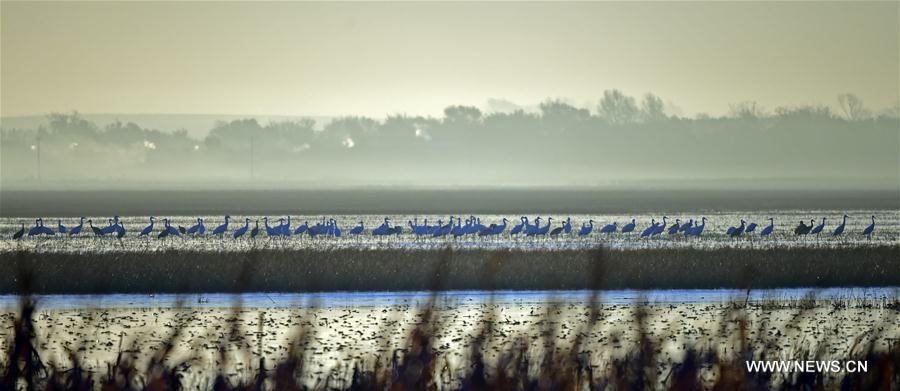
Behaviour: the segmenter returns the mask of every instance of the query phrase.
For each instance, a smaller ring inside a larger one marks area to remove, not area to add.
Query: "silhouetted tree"
[[[741,102],[735,103],[729,105],[729,115],[731,118],[742,119],[757,119],[764,116],[764,109],[755,101],[745,101]]]
[[[444,116],[445,114],[444,122],[453,125],[472,125],[481,122],[482,118],[482,113],[477,107],[457,105],[455,106],[450,106],[444,109]]]
[[[665,120],[667,117],[664,108],[664,104],[661,98],[651,93],[647,93],[642,100],[641,109],[641,115],[644,121],[651,122]]]
[[[862,120],[870,118],[871,114],[864,106],[862,99],[855,95],[850,93],[845,93],[838,95],[838,99],[839,105],[846,118],[849,120],[854,121]]]
[[[637,120],[639,112],[638,108],[633,97],[625,95],[620,91],[616,89],[604,91],[604,95],[600,102],[598,109],[599,115],[605,119],[611,124],[618,125],[631,123]]]

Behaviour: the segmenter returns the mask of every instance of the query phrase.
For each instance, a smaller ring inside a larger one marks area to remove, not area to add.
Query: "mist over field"
[[[900,96],[898,92],[898,4],[889,2],[759,4],[755,3],[251,3],[45,3],[3,2],[0,102],[0,186],[6,190],[181,190],[478,189],[625,189],[840,191],[898,191],[900,187]]]
[[[2,127],[2,183],[4,189],[77,189],[108,188],[165,189],[174,188],[326,188],[357,187],[420,188],[497,187],[704,188],[841,189],[897,189],[900,166],[897,111],[870,111],[854,95],[843,95],[833,109],[827,106],[792,106],[765,110],[754,102],[734,103],[728,115],[684,117],[669,115],[661,98],[651,94],[636,98],[608,89],[595,107],[583,108],[558,100],[545,100],[534,110],[485,111],[474,106],[448,106],[441,118],[397,114],[378,119],[361,116],[340,116],[329,120],[307,118],[260,120],[253,117],[216,121],[211,129],[163,131],[115,120],[101,126],[77,113],[51,113],[32,128]]]

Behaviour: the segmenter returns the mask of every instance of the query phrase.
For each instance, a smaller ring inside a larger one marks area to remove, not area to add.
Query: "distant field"
[[[8,272],[0,275],[0,293],[17,293],[21,274],[31,274],[32,290],[39,293],[274,292],[446,290],[680,289],[824,287],[873,287],[900,286],[900,246],[869,246],[847,248],[701,249],[587,250],[402,250],[396,249],[264,250],[224,253],[175,250],[152,252],[66,253],[0,252],[0,262]]]
[[[0,217],[45,216],[126,215],[195,215],[237,213],[252,214],[417,214],[470,213],[481,214],[530,213],[605,213],[732,210],[816,209],[900,209],[900,199],[897,191],[814,191],[742,190],[738,191],[704,190],[572,190],[562,189],[459,190],[401,190],[379,189],[329,190],[186,190],[42,191],[0,191]]]

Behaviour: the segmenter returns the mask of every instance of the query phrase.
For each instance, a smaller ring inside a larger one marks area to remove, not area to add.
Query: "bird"
[[[364,232],[364,226],[363,221],[359,221],[357,226],[356,226],[349,231],[349,234],[358,236]]]
[[[23,223],[21,223],[21,229],[16,232],[12,235],[13,240],[21,240],[21,239],[25,232],[25,224]]]
[[[550,227],[552,223],[553,218],[548,216],[547,221],[547,225],[543,227],[538,227],[534,234],[535,235],[541,235],[539,236],[547,235],[550,230]]]
[[[652,233],[651,231],[651,236],[654,236],[660,234],[665,230],[667,222],[666,223],[667,217],[668,216],[664,216],[662,222],[656,226]]]
[[[202,218],[197,218],[197,223],[189,228],[187,229],[187,233],[193,235],[198,234],[202,234],[202,232],[200,232],[203,227],[203,222]]]
[[[565,228],[564,224],[559,227],[553,229],[549,234],[552,237],[558,237],[565,229]]]
[[[39,228],[42,234],[46,235],[50,235],[52,236],[56,234],[50,227],[46,227],[44,224],[42,219],[41,218],[40,226]]]
[[[268,217],[264,217],[265,229],[267,236],[270,237],[278,236],[282,233],[279,227],[273,227],[269,225],[268,221]],[[279,221],[283,221],[283,219],[279,219]]]
[[[126,235],[126,229],[120,224],[116,226],[118,227],[115,232],[116,232],[116,237],[121,243],[121,239]]]
[[[871,239],[871,237],[874,231],[875,227],[875,216],[873,215],[871,216],[872,222],[870,225],[865,228],[861,235],[865,236],[869,239]]]
[[[187,234],[187,232],[186,228],[180,225],[178,225],[178,229],[179,233],[183,235]]]
[[[240,237],[246,233],[248,231],[250,218],[245,218],[245,224],[244,226],[239,228],[233,232],[233,238],[236,239]]]
[[[822,223],[814,227],[810,232],[810,234],[814,234],[818,236],[821,233],[825,226],[826,218],[823,217],[822,222]]]
[[[694,224],[694,220],[692,219],[691,219],[686,223],[685,223],[679,228],[679,232],[686,232],[692,228]]]
[[[503,218],[501,222],[501,224],[497,225],[492,224],[492,225],[493,226],[489,227],[490,231],[490,235],[498,235],[504,232],[506,229],[508,225],[509,220],[507,218]]]
[[[213,230],[213,235],[221,235],[225,233],[227,231],[230,217],[230,215],[226,215],[224,219],[224,224],[220,225]]]
[[[672,235],[678,232],[681,227],[680,219],[676,219],[675,223],[671,226],[669,228],[667,234]]]
[[[799,236],[800,235],[805,235],[809,233],[812,228],[812,224],[814,223],[814,220],[811,220],[811,224],[809,226],[805,225],[805,221],[800,221],[800,224],[796,227],[794,231],[795,235]]]
[[[742,235],[744,231],[746,226],[746,222],[742,218],[740,226],[736,227],[730,227],[727,231],[728,236],[733,237],[737,237]]]
[[[372,236],[383,236],[391,234],[391,228],[389,224],[390,220],[388,217],[384,217],[383,224],[376,228],[372,230]],[[451,215],[451,226],[452,224],[452,217]],[[440,236],[436,234],[433,236]]]
[[[764,228],[763,229],[760,234],[761,237],[765,237],[771,235],[774,229],[774,220],[773,218],[769,218],[770,222],[770,224]]]
[[[291,216],[289,215],[288,214],[286,223],[280,226],[281,230],[281,235],[287,237],[291,236],[292,232],[291,228]]]
[[[65,234],[67,233],[67,229],[61,222],[61,220],[58,220],[58,232],[61,234]]]
[[[636,227],[635,219],[633,218],[630,223],[627,224],[623,226],[621,232],[624,233],[628,233],[633,231]]]
[[[691,228],[689,234],[692,236],[700,237],[702,234],[705,228],[705,224],[707,220],[705,217],[702,217],[701,222],[701,224],[696,225]],[[686,234],[688,234],[688,231],[685,231]]]
[[[523,216],[520,218],[521,222],[521,223],[516,225],[510,230],[509,234],[512,235],[517,235],[522,232],[523,228],[527,225],[527,217]]]
[[[843,214],[843,220],[841,224],[836,227],[832,234],[832,236],[838,236],[842,235],[845,229],[847,219],[849,216],[845,214],[844,216]]]
[[[260,229],[259,228],[259,219],[256,219],[254,228],[252,229],[250,235],[251,239],[255,238],[259,233]]]
[[[600,232],[603,233],[615,233],[617,229],[617,222],[613,222],[613,223],[605,225],[605,226],[601,228]]]
[[[42,221],[40,218],[35,220],[35,226],[30,229],[29,230],[27,235],[30,237],[34,236],[39,235],[43,232],[40,228],[40,225]]]
[[[641,232],[640,237],[648,237],[655,231],[657,227],[657,222],[656,224],[655,219],[651,219],[651,225],[646,228]]]
[[[151,216],[150,217],[150,224],[143,229],[139,234],[138,236],[148,236],[153,230],[155,222],[155,217]]]
[[[754,232],[755,230],[758,226],[758,224],[754,222],[748,224],[744,232],[749,234],[750,233]]]
[[[109,219],[109,224],[108,226],[101,229],[102,230],[104,235],[113,233],[117,231],[117,228],[119,220],[119,216],[114,216],[114,219],[110,220]]]
[[[161,239],[165,238],[169,236],[181,236],[180,232],[176,228],[171,226],[168,217],[164,221],[164,229],[158,234],[157,239]]]
[[[330,219],[330,231],[333,237],[337,238],[341,237],[342,231],[339,227],[335,219]]]
[[[578,236],[584,236],[588,235],[592,232],[594,223],[594,220],[590,219],[592,220],[589,220],[589,224],[585,225],[584,222],[578,233]]]
[[[564,224],[563,223],[564,233],[569,234],[570,234],[572,230],[571,217],[567,217],[567,218]]]
[[[70,229],[69,230],[68,235],[70,236],[74,236],[78,235],[82,232],[83,226],[84,220],[85,222],[85,217],[81,217],[79,225],[76,226]]]
[[[300,235],[304,233],[308,230],[309,227],[308,222],[303,222],[305,223],[301,225],[296,228],[293,232],[294,235]]]
[[[100,228],[93,226],[92,221],[93,220],[88,219],[89,226],[94,234],[95,237],[100,237],[104,236],[104,234],[102,230]]]

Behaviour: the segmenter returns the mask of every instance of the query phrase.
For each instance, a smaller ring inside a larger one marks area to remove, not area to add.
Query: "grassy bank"
[[[733,249],[705,250],[687,249],[530,251],[506,250],[361,250],[357,249],[321,250],[260,250],[237,253],[174,251],[138,253],[62,254],[22,252],[0,254],[0,263],[7,272],[0,274],[0,294],[20,293],[19,276],[29,274],[35,293],[147,293],[236,292],[269,291],[273,292],[497,289],[510,290],[605,289],[659,289],[829,287],[900,286],[900,247],[882,246],[840,249]]]

